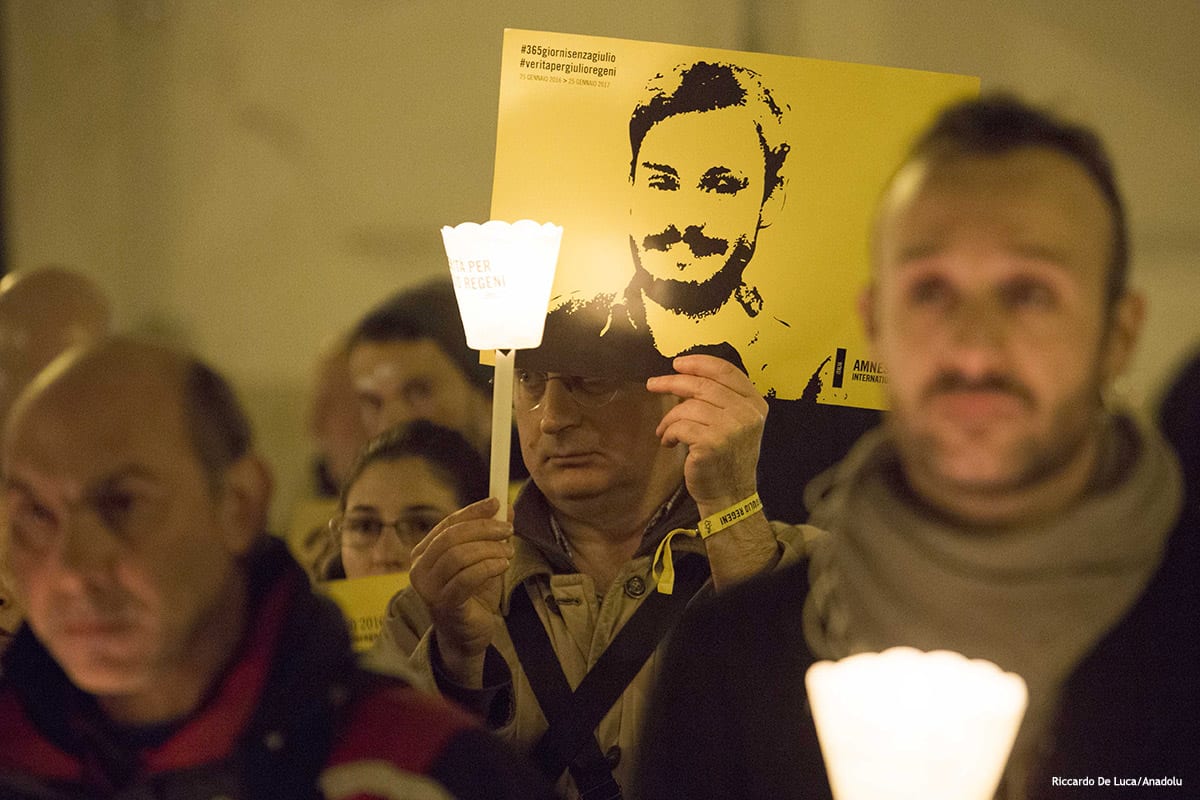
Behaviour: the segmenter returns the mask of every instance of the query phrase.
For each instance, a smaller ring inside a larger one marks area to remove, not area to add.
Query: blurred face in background
[[[211,677],[203,669],[222,664],[238,638],[240,561],[258,533],[251,514],[242,513],[250,464],[248,457],[225,470],[216,486],[196,456],[185,421],[179,385],[157,361],[129,364],[114,357],[111,364],[103,359],[86,374],[40,394],[32,405],[16,407],[5,438],[4,479],[9,541],[9,564],[17,593],[34,633],[78,688],[97,696],[107,708],[140,708],[135,714],[179,713],[188,707],[189,692],[201,691]]]
[[[431,339],[360,341],[352,347],[349,356],[351,378],[368,435],[373,437],[397,425],[421,419],[458,431],[481,453],[487,453],[490,439],[491,411],[490,397],[475,387],[452,359]]]

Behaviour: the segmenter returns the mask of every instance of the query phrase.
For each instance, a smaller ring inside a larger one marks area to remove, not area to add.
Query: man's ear
[[[1128,366],[1139,339],[1145,317],[1146,300],[1142,293],[1129,290],[1125,292],[1117,301],[1111,312],[1106,345],[1102,354],[1101,377],[1106,387],[1112,383]]]
[[[234,554],[241,555],[248,551],[254,541],[268,528],[268,510],[273,487],[273,481],[269,468],[255,453],[249,453],[236,461],[226,469],[223,481],[220,509],[220,521],[227,548]]]

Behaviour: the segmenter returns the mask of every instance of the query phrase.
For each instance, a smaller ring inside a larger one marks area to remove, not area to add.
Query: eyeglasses
[[[340,515],[330,520],[329,526],[331,531],[340,534],[342,543],[356,550],[366,550],[374,547],[385,529],[391,529],[404,544],[414,546],[424,538],[441,520],[442,516],[437,513],[415,513],[400,517],[392,522],[385,522],[377,516],[366,514],[354,514]]]
[[[538,409],[542,404],[548,383],[553,380],[559,380],[576,403],[587,408],[599,408],[611,403],[619,393],[626,382],[613,378],[552,374],[518,369],[515,376],[514,397],[518,409],[529,411]]]

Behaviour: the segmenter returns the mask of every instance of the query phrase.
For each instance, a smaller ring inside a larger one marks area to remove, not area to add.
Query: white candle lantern
[[[495,350],[495,374],[493,390],[490,493],[501,501],[496,518],[505,519],[511,445],[512,399],[515,350],[537,348],[541,343],[562,233],[560,225],[522,220],[513,223],[491,220],[482,224],[467,222],[454,227],[442,227],[442,235],[468,346],[476,350]]]
[[[806,685],[833,794],[836,800],[918,800],[991,800],[999,783],[1028,701],[1025,680],[990,663],[948,651],[925,652],[899,646],[880,653],[861,653],[836,662],[822,661],[811,666],[806,675]]]

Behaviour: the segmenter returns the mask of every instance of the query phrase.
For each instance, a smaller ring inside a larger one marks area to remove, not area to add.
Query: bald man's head
[[[167,347],[134,339],[117,337],[73,351],[40,373],[16,406],[9,421],[13,436],[27,426],[25,416],[49,410],[54,417],[98,431],[156,424],[182,434],[179,442],[185,445],[210,481],[216,482],[225,468],[251,452],[252,434],[249,421],[228,381],[198,359]]]
[[[12,408],[3,439],[3,481],[10,528],[9,552],[14,588],[33,630],[78,687],[97,696],[114,719],[146,723],[184,715],[194,708],[236,645],[245,594],[244,557],[262,534],[270,481],[250,449],[249,425],[224,379],[192,357],[151,344],[125,339],[108,339],[89,348],[73,350],[40,374]]]
[[[103,292],[86,276],[59,266],[45,266],[37,269],[12,273],[0,280],[0,421],[4,418],[15,399],[30,381],[57,356],[70,348],[90,344],[108,334],[111,322],[110,306]]]

